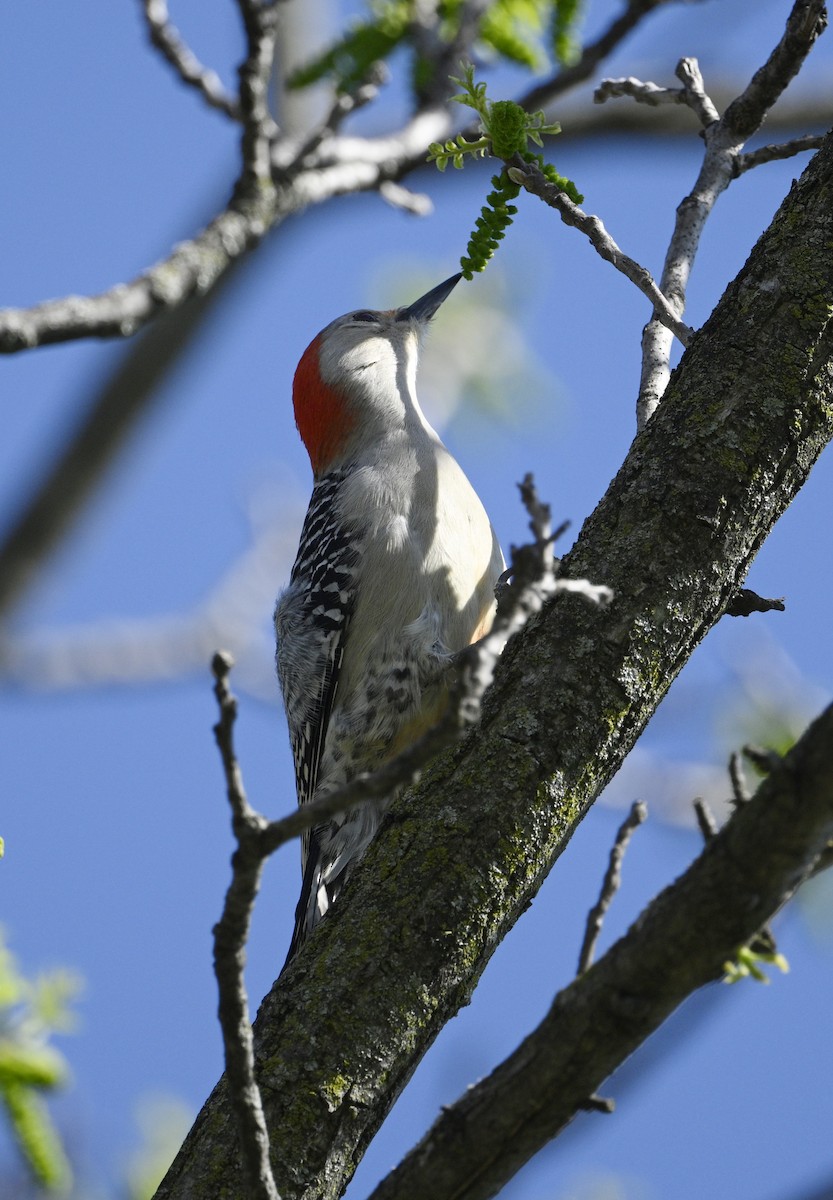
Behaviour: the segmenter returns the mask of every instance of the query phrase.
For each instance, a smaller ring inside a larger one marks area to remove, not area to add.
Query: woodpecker
[[[494,616],[494,587],[505,566],[498,542],[478,495],[421,410],[415,390],[419,342],[431,318],[461,278],[458,273],[407,307],[386,311],[356,310],[336,319],[312,340],[298,364],[292,389],[296,423],[311,460],[314,486],[289,584],[276,606],[277,667],[287,715],[300,806],[331,791],[363,772],[379,768],[439,718],[447,697],[448,673],[454,654],[487,632]],[[362,804],[312,830],[302,842],[303,882],[287,964],[337,897],[351,869],[364,852],[380,824],[384,803]]]

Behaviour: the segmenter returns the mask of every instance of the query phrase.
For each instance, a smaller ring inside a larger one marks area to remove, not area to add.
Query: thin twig
[[[730,755],[729,764],[729,772],[732,788],[734,806],[737,808],[751,800],[751,794],[748,788],[743,767],[742,755],[735,751]]]
[[[272,146],[278,131],[268,107],[269,88],[273,65],[277,32],[277,12],[274,4],[237,0],[247,42],[247,52],[238,72],[240,84],[239,95],[243,126],[242,149],[243,170],[239,187],[248,179],[255,181],[260,188],[272,189]]]
[[[371,102],[378,96],[380,86],[389,78],[386,64],[377,63],[372,66],[366,79],[350,91],[340,92],[336,95],[325,118],[301,140],[284,138],[274,143],[272,149],[272,160],[273,170],[283,182],[290,180],[293,174],[305,165],[324,165],[325,161],[334,161],[319,153],[322,146],[332,142],[347,117]]]
[[[156,47],[186,85],[196,88],[208,105],[224,113],[236,122],[243,118],[239,102],[233,94],[226,90],[216,72],[204,66],[191,51],[170,19],[166,0],[140,0],[151,43]]]
[[[593,1094],[580,1103],[578,1107],[583,1111],[587,1111],[596,1112],[604,1114],[612,1114],[615,1110],[615,1101],[612,1099]]]
[[[238,705],[227,684],[232,661],[229,655],[218,652],[212,662],[220,719],[213,729],[223,764],[237,847],[232,858],[233,871],[221,918],[214,928],[214,964],[219,994],[219,1017],[222,1033],[230,1100],[238,1122],[240,1150],[248,1185],[247,1194],[259,1200],[281,1200],[272,1173],[269,1155],[269,1140],[260,1092],[255,1076],[253,1039],[244,974],[246,945],[255,901],[265,860],[259,849],[259,835],[264,821],[248,804],[233,744],[233,732]]]
[[[790,158],[800,153],[819,149],[826,135],[805,135],[783,143],[766,145],[748,153],[740,154],[736,157],[734,163],[735,174],[737,178],[747,171],[761,165]]]
[[[589,79],[597,68],[632,32],[650,13],[677,0],[630,0],[621,14],[612,21],[596,40],[585,45],[577,61],[570,66],[561,68],[556,74],[528,91],[519,99],[519,103],[529,110],[548,107],[554,99]]]
[[[517,155],[507,170],[511,178],[559,212],[565,224],[577,228],[587,236],[599,255],[627,277],[650,301],[654,309],[656,319],[686,347],[690,342],[694,331],[680,320],[669,301],[646,269],[622,251],[607,231],[600,218],[586,213],[540,171],[536,164],[526,162]]]
[[[706,801],[702,798],[696,798],[693,803],[694,810],[697,820],[698,826],[705,842],[707,843],[715,837],[719,831],[717,823]]]
[[[604,104],[608,99],[626,96],[640,103],[653,107],[670,104],[687,104],[687,96],[684,88],[667,88],[648,81],[642,81],[634,77],[606,78],[594,89],[593,98],[595,104]]]
[[[706,845],[712,842],[719,834],[719,828],[712,812],[706,801],[701,798],[696,798],[693,803],[698,825]],[[755,936],[748,944],[748,948],[757,953],[776,953],[776,944],[770,926],[766,924],[756,932]],[[734,754],[730,763],[730,774],[732,774],[732,763],[740,757]],[[733,787],[735,787],[735,779],[732,775]],[[736,798],[735,809],[739,806]]]
[[[736,593],[727,606],[726,615],[733,617],[746,617],[756,612],[785,611],[784,597],[776,598],[763,598],[749,588],[742,588]]]
[[[592,963],[596,946],[601,930],[605,914],[621,884],[621,866],[627,846],[634,832],[647,818],[647,806],[641,801],[635,801],[631,807],[629,814],[619,829],[610,856],[598,901],[589,912],[578,964],[577,974],[581,975],[587,971]]]
[[[434,210],[432,198],[425,193],[414,192],[391,179],[382,183],[379,188],[379,196],[392,207],[413,216],[424,217],[432,214]]]
[[[675,73],[683,85],[684,102],[688,105],[698,118],[703,128],[707,128],[719,119],[719,113],[711,99],[706,93],[703,79],[697,60],[691,57],[684,57],[678,63],[675,69]]]
[[[782,756],[772,749],[759,747],[746,744],[743,748],[743,754],[761,774],[766,775],[771,773],[779,768],[782,762]]]

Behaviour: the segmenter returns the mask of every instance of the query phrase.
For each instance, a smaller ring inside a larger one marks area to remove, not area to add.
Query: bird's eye
[[[378,318],[376,313],[366,310],[361,310],[353,313],[351,319],[355,322],[376,322]]]

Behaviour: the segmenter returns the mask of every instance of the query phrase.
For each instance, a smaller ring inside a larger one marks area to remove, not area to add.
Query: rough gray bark
[[[740,585],[760,544],[804,481],[833,430],[831,309],[833,290],[833,144],[828,138],[675,371],[664,404],[635,443],[607,494],[582,530],[566,570],[613,587],[617,597],[608,611],[591,610],[570,597],[558,598],[506,650],[479,729],[426,773],[422,783],[399,801],[338,905],[260,1008],[256,1029],[259,1070],[278,1186],[284,1199],[339,1196],[367,1144],[438,1031],[468,998],[493,950],[536,891],[577,825],[640,734],[674,677]],[[242,1196],[234,1129],[221,1084],[214,1090],[157,1195],[165,1198]],[[622,1033],[621,1059],[633,1048]]]
[[[724,966],[806,878],[833,834],[833,707],[828,707],[760,788],[753,802],[745,804],[682,877],[658,896],[627,933],[590,970],[559,993],[546,1017],[505,1062],[444,1110],[426,1136],[372,1194],[370,1200],[404,1200],[408,1197],[430,1197],[434,1200],[484,1200],[495,1195],[520,1167],[560,1131],[630,1051],[637,1048],[692,991],[721,977]]]

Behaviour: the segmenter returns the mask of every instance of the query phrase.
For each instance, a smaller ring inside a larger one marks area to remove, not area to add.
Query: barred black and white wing
[[[361,551],[361,531],[343,526],[338,519],[338,491],[348,472],[335,471],[322,478],[314,488],[303,528],[299,549],[286,592],[281,596],[275,614],[278,674],[283,693],[294,760],[298,800],[300,806],[312,800],[318,786],[327,733],[337,691],[349,621],[355,602],[356,575]],[[303,887],[296,915],[296,928],[290,951],[290,959],[312,925],[307,916],[313,893],[318,887],[320,847],[316,829],[302,839]]]

